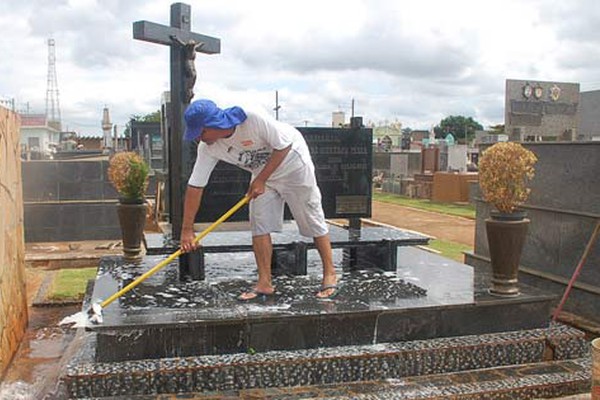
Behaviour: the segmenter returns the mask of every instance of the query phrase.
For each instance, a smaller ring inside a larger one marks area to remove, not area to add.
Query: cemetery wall
[[[57,160],[23,161],[22,166],[25,242],[46,242],[92,240],[116,240],[122,238],[116,210],[118,194],[108,179],[108,159],[101,160]],[[147,192],[149,197],[155,195],[156,183],[152,176]]]
[[[20,147],[19,143],[20,121],[16,114],[0,106],[0,202],[2,206],[0,210],[0,377],[11,360],[24,333],[28,321],[25,279],[24,245],[23,234],[23,206],[21,176]]]
[[[580,115],[579,123],[578,140],[600,140],[600,90],[593,90],[595,91],[581,92],[580,94],[581,98]]]
[[[524,206],[531,221],[521,261],[520,281],[549,291],[561,297],[582,255],[596,224],[600,217],[600,142],[563,142],[559,143],[524,143],[538,158],[535,177],[532,182],[530,199]],[[566,310],[600,322],[600,247],[600,243],[596,242],[592,249],[565,306]],[[489,268],[489,252],[484,220],[489,216],[490,206],[482,200],[479,193],[473,195],[476,205],[476,225],[474,254],[467,256],[467,263],[478,268]]]

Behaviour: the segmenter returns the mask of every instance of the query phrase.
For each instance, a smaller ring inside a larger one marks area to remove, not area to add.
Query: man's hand
[[[181,245],[181,250],[185,253],[193,251],[200,247],[198,243],[194,243],[195,234],[193,228],[182,228],[180,239]]]
[[[251,183],[247,193],[247,196],[253,199],[257,197],[265,192],[265,182],[262,180],[257,178],[252,182]]]

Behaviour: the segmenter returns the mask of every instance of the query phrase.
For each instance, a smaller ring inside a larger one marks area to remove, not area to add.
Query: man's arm
[[[203,188],[191,186],[187,185],[184,201],[184,209],[180,239],[181,249],[185,252],[191,251],[199,247],[199,245],[192,242],[195,236],[193,226],[194,228],[194,220],[200,205],[203,193]]]
[[[283,149],[279,150],[273,150],[271,156],[266,164],[262,170],[256,178],[251,183],[247,195],[252,198],[255,198],[260,195],[264,193],[265,189],[265,184],[267,180],[272,174],[279,166],[285,158],[291,149],[292,145],[290,144],[289,146]]]

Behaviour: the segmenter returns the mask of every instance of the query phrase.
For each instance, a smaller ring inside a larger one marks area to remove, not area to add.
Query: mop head
[[[101,303],[94,303],[88,311],[89,321],[93,324],[98,325],[96,324],[101,324],[103,321],[102,312],[102,308],[100,304]]]

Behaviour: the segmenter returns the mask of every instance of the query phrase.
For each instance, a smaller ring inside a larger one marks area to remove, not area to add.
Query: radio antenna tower
[[[60,131],[61,131],[61,116],[59,100],[59,95],[56,70],[55,40],[52,38],[48,38],[48,69],[47,82],[46,105],[46,118],[48,125]]]

